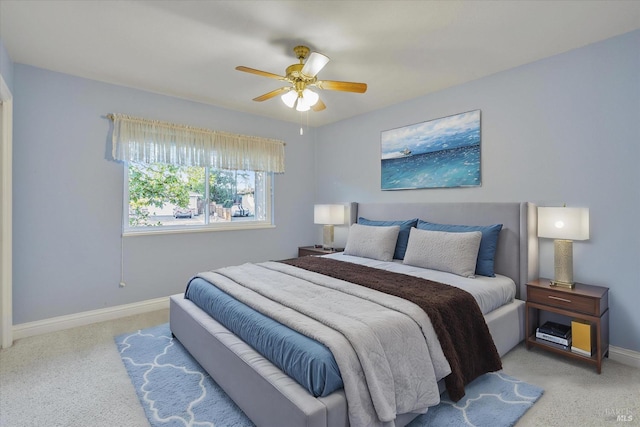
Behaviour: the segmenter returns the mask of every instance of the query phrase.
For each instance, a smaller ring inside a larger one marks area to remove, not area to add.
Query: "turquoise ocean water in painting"
[[[381,166],[381,178],[382,190],[421,188],[437,188],[450,187],[477,186],[481,185],[480,168],[480,143],[474,145],[470,145],[395,158],[382,159]]]
[[[480,166],[480,109],[468,112],[381,132],[381,190],[427,188],[443,188],[477,186],[481,185]]]

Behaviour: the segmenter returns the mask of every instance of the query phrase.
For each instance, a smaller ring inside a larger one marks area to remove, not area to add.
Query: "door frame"
[[[13,342],[12,290],[12,138],[13,116],[13,97],[4,79],[0,73],[0,195],[1,202],[0,215],[0,339],[0,348],[9,348]]]

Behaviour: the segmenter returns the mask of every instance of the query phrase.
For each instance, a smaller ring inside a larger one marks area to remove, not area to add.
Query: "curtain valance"
[[[261,171],[279,173],[284,173],[284,142],[279,140],[223,132],[118,114],[109,114],[108,117],[113,120],[112,153],[115,160],[151,163],[167,163],[188,166],[207,166],[221,169]]]

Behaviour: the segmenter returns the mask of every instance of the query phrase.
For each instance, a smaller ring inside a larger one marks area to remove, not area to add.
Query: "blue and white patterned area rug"
[[[177,340],[172,339],[168,323],[115,338],[123,361],[152,427],[248,427],[254,425],[246,416],[189,354]],[[455,426],[501,427],[513,426],[544,392],[541,388],[523,382],[500,372],[483,375],[467,386],[465,397],[456,403],[450,401],[445,393],[440,404],[412,422],[410,427]]]

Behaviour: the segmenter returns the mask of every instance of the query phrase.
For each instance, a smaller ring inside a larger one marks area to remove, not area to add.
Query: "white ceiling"
[[[640,28],[640,1],[275,1],[36,1],[0,0],[0,36],[13,61],[78,76],[197,101],[239,111],[295,122],[300,120],[299,113],[287,108],[278,98],[259,103],[251,99],[282,86],[280,81],[236,71],[234,66],[241,65],[283,75],[286,67],[296,62],[292,49],[295,45],[304,44],[330,57],[331,61],[319,74],[320,79],[364,82],[369,85],[366,94],[325,91],[319,92],[328,109],[320,112],[309,112],[309,125],[316,126],[330,123],[456,85]]]

